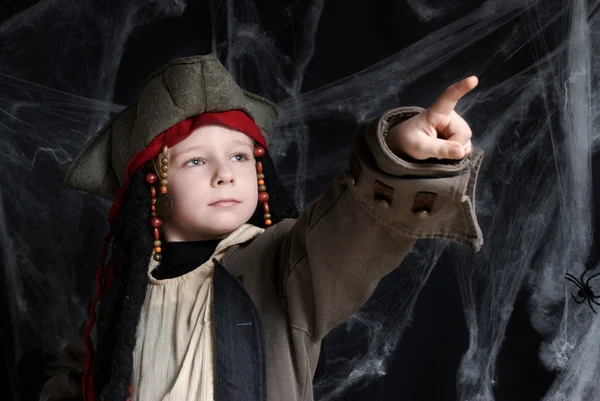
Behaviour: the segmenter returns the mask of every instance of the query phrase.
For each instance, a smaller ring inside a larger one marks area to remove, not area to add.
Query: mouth
[[[210,204],[209,205],[209,206],[214,207],[232,207],[238,205],[240,202],[234,199],[230,198],[226,199],[221,199]]]

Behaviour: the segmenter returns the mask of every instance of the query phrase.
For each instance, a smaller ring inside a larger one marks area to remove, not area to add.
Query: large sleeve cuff
[[[454,240],[469,246],[475,251],[479,251],[483,244],[483,236],[477,220],[474,206],[476,183],[484,152],[480,149],[474,148],[472,154],[459,161],[418,162],[396,156],[386,145],[385,138],[389,128],[423,110],[415,107],[404,107],[389,111],[380,118],[358,130],[353,145],[350,162],[351,168],[351,192],[374,217],[405,235],[414,238],[442,238]]]

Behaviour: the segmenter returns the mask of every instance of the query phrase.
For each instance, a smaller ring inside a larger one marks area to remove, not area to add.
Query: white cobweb
[[[394,287],[349,320],[343,329],[359,335],[359,347],[352,343],[354,358],[328,358],[328,375],[314,386],[319,400],[332,400],[357,384],[386,374],[390,359],[410,321],[415,302],[431,271],[442,257],[453,266],[461,291],[470,343],[459,367],[457,388],[460,400],[494,400],[497,359],[518,292],[526,288],[530,293],[529,311],[531,323],[545,339],[538,355],[545,366],[558,374],[544,401],[600,400],[600,318],[586,305],[573,302],[574,285],[565,281],[565,272],[580,277],[586,267],[596,274],[600,269],[587,263],[592,243],[592,154],[600,145],[600,133],[592,128],[598,124],[598,99],[600,15],[598,1],[540,1],[486,0],[455,18],[443,19],[468,3],[409,0],[408,7],[422,21],[444,20],[439,29],[367,69],[314,90],[302,92],[302,84],[314,52],[322,11],[328,4],[317,0],[295,7],[303,12],[303,36],[296,39],[294,56],[280,50],[274,37],[262,27],[253,1],[212,1],[215,50],[219,51],[231,72],[243,86],[269,97],[280,106],[279,135],[272,147],[283,178],[300,206],[317,195],[311,189],[345,168],[348,147],[322,153],[309,148],[310,126],[316,122],[345,121],[361,122],[397,105],[429,105],[445,86],[473,73],[481,78],[479,87],[459,104],[459,111],[473,127],[475,144],[487,151],[477,190],[477,213],[487,242],[479,254],[442,240],[419,243],[405,261]],[[0,229],[5,297],[10,300],[13,342],[6,364],[14,366],[31,347],[57,352],[82,319],[97,256],[105,225],[107,202],[61,187],[65,168],[85,142],[123,106],[111,103],[120,62],[127,42],[136,29],[161,18],[181,16],[187,5],[181,1],[54,1],[42,1],[0,24],[0,201]],[[456,60],[469,59],[483,42],[495,44],[484,60],[457,68]],[[535,51],[534,62],[504,71],[525,48]],[[292,13],[282,15],[282,27],[289,23]],[[435,74],[440,84],[429,83]]]

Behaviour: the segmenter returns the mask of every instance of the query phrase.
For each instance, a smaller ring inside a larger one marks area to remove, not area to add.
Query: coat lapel
[[[215,259],[214,282],[214,309],[213,320],[215,329],[216,347],[216,362],[215,401],[266,401],[266,355],[263,331],[257,308],[241,283],[228,272],[224,266]]]

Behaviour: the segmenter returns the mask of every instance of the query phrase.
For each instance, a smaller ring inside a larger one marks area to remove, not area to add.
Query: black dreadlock
[[[125,400],[129,394],[128,390],[132,372],[132,362],[135,337],[140,312],[144,301],[147,281],[146,274],[152,251],[153,236],[149,222],[151,217],[149,192],[145,180],[145,168],[134,174],[124,196],[122,210],[118,220],[114,240],[114,253],[115,275],[112,286],[102,299],[98,315],[98,344],[96,356],[94,377],[95,389],[99,395],[106,386],[106,400]]]

